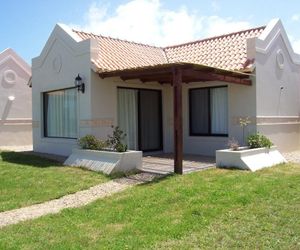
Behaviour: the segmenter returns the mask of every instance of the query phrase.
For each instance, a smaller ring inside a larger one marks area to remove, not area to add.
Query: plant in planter
[[[255,134],[249,135],[247,138],[247,145],[248,145],[250,149],[255,148],[271,148],[271,147],[273,144],[267,137],[261,134],[257,133]]]
[[[122,142],[126,136],[126,135],[117,125],[114,130],[112,135],[108,135],[108,139],[106,141],[98,139],[93,135],[88,134],[84,136],[79,139],[79,146],[83,149],[110,151],[122,152],[126,152],[127,150],[127,145],[123,143]]]
[[[107,146],[106,142],[98,139],[93,135],[88,134],[83,137],[82,136],[79,140],[79,146],[83,149],[98,150],[102,150]]]
[[[114,129],[112,135],[108,135],[108,139],[105,141],[97,139],[94,135],[87,135],[79,139],[79,143],[80,149],[76,148],[72,149],[72,153],[64,163],[64,165],[73,166],[83,167],[95,171],[99,171],[109,175],[114,174],[120,172],[129,172],[141,168],[142,164],[142,151],[127,151],[127,145],[122,142],[126,135],[119,127],[113,127]]]
[[[239,144],[237,140],[235,138],[231,138],[230,140],[229,138],[228,144],[227,144],[230,149],[234,151],[240,150],[239,149]]]
[[[114,128],[113,134],[112,135],[108,135],[108,140],[106,141],[107,145],[115,151],[120,152],[126,152],[127,150],[127,145],[121,142],[125,139],[126,135],[117,125],[116,127],[112,126],[112,128]]]
[[[219,150],[216,151],[216,163],[217,167],[222,167],[237,168],[247,170],[255,171],[266,167],[270,167],[278,164],[287,162],[270,140],[265,136],[258,133],[247,136],[247,141],[248,147],[243,147],[236,150],[229,149]]]

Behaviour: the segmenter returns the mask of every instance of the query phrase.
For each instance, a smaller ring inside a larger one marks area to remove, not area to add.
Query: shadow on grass
[[[144,182],[145,183],[140,184],[140,186],[145,186],[159,183],[163,181],[173,177],[177,175],[173,173],[169,173],[169,174],[160,175],[160,176],[154,178],[153,180]]]
[[[234,171],[239,172],[237,171],[250,172],[251,174],[251,171],[246,169],[243,169],[231,166],[226,167],[222,166],[216,167],[218,169],[225,170]]]
[[[59,162],[41,157],[29,154],[27,154],[20,152],[2,151],[0,154],[1,158],[3,162],[6,162],[19,165],[35,167],[42,168],[57,166],[55,167],[62,166]]]

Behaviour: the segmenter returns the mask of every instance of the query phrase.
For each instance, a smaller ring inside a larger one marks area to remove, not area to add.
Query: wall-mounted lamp
[[[75,79],[75,83],[74,81],[76,88],[77,86],[77,90],[82,92],[83,94],[85,91],[85,85],[82,81],[82,79],[79,74],[78,75]]]

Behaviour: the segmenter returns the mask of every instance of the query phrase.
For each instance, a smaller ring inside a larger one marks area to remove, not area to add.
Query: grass
[[[182,176],[171,176],[155,183],[138,186],[108,198],[100,200],[81,208],[63,210],[60,214],[47,216],[7,227],[0,230],[0,249],[170,249],[209,249],[220,248],[229,249],[233,248],[260,249],[300,249],[300,166],[295,164],[287,164],[253,173],[235,170],[214,169]]]
[[[106,181],[109,179],[101,174],[77,168],[64,167],[59,163],[36,156],[28,155],[12,152],[0,152],[0,212],[34,204],[57,198],[67,194],[75,192]]]

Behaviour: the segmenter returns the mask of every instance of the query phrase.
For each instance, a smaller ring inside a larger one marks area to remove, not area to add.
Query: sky
[[[15,0],[8,1],[1,1],[0,32],[0,52],[9,47],[13,49],[30,64],[32,58],[39,56],[56,23],[64,23],[74,28],[100,34],[158,46],[165,46],[210,37],[253,27],[265,25],[273,18],[280,18],[286,30],[295,51],[300,53],[300,0],[279,1],[275,0],[253,0],[249,1],[231,0],[187,0],[183,1],[175,0],[118,0],[112,1],[102,0],[29,0],[25,1]]]

